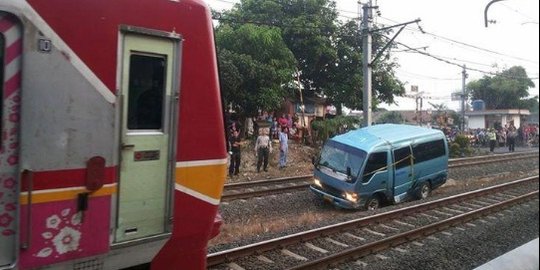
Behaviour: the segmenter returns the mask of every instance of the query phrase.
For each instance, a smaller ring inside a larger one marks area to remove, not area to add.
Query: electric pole
[[[373,9],[371,0],[363,6],[362,31],[363,35],[363,111],[364,123],[366,127],[371,125],[372,121],[372,117],[371,113],[372,109],[372,68],[371,64],[372,58],[372,36],[371,31],[372,9]]]
[[[461,115],[462,115],[461,131],[464,132],[465,130],[465,110],[466,90],[466,80],[468,76],[466,69],[466,65],[463,65],[462,78],[462,90],[461,107],[462,111]]]
[[[417,19],[412,21],[378,29],[375,31],[384,31],[396,27],[402,27],[379,52],[372,59],[372,31],[373,9],[378,9],[378,6],[372,6],[372,0],[370,0],[361,8],[363,9],[362,28],[361,26],[363,42],[363,86],[363,109],[364,123],[366,127],[372,125],[372,70],[374,65],[383,54],[392,44],[396,38],[407,25],[413,23],[418,23],[421,19]]]

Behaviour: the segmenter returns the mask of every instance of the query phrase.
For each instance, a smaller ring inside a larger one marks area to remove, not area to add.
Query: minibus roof
[[[439,130],[415,126],[409,125],[387,124],[382,124],[380,125],[375,125],[351,131],[341,135],[332,138],[331,140],[357,148],[362,149],[368,152],[373,148],[380,145],[387,144],[395,145],[405,141],[409,141],[428,137],[437,138],[444,138],[444,134]]]

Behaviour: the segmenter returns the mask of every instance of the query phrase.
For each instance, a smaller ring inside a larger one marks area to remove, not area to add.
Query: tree
[[[342,104],[353,109],[362,109],[362,42],[360,28],[355,21],[342,23],[337,20],[338,15],[334,1],[326,0],[241,0],[233,9],[220,15],[220,23],[236,27],[241,24],[250,23],[258,25],[267,25],[281,28],[282,39],[295,57],[302,88],[305,95],[324,95],[335,105],[340,115]],[[375,107],[379,102],[394,103],[394,95],[400,95],[404,93],[403,84],[396,79],[393,71],[396,66],[387,53],[374,67],[373,102]],[[373,47],[375,51],[385,45],[384,36],[377,34],[374,38]],[[288,87],[297,86],[289,83]]]
[[[294,57],[281,38],[281,34],[279,28],[264,26],[258,26],[251,24],[245,24],[234,27],[225,24],[219,26],[216,32],[216,38],[218,45],[218,52],[220,65],[221,81],[225,103],[242,115],[256,115],[259,110],[273,110],[280,107],[284,97],[288,95],[283,86],[292,82],[295,63]]]
[[[382,115],[381,116],[378,121],[380,123],[387,123],[400,124],[404,123],[404,121],[403,117],[400,112],[394,111],[390,111],[388,112],[387,112]]]
[[[479,99],[484,101],[486,105],[486,109],[517,109],[515,108],[525,109],[527,105],[526,99],[529,95],[528,89],[535,86],[532,80],[528,77],[525,69],[520,66],[515,66],[501,72],[501,73],[491,77],[486,75],[482,79],[470,82],[467,87],[470,92],[473,99]]]

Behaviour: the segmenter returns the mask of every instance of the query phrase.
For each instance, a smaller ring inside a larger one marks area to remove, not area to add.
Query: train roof
[[[420,138],[433,137],[444,137],[444,134],[439,130],[415,126],[409,125],[387,124],[382,124],[380,125],[375,125],[355,130],[349,132],[332,138],[331,140],[357,148],[369,151],[377,146],[385,144],[395,145],[407,140],[416,140]]]

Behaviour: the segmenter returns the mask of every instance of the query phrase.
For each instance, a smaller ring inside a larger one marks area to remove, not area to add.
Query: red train
[[[227,158],[217,64],[210,10],[201,0],[69,0],[0,0],[0,77],[4,81],[0,90],[0,269],[119,269],[150,262],[153,269],[205,269],[207,243],[219,230],[220,222],[217,211],[226,175]]]

